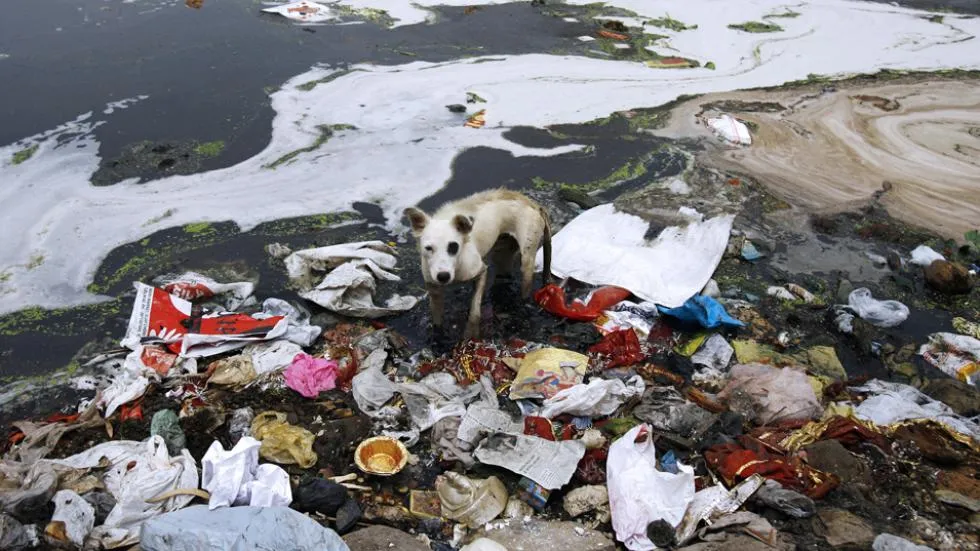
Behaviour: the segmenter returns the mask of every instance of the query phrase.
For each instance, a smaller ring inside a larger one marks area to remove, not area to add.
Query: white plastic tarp
[[[649,224],[640,217],[617,211],[612,204],[604,204],[584,212],[570,222],[552,238],[552,273],[559,277],[569,277],[594,285],[612,285],[624,288],[643,299],[669,308],[678,307],[702,290],[711,278],[727,247],[734,216],[724,215],[703,221],[692,220],[686,227],[673,226],[664,229],[656,239],[647,240]],[[538,251],[537,269],[542,269],[542,252]]]

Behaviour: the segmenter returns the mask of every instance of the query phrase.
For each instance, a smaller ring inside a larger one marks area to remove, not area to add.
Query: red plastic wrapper
[[[143,419],[142,400],[138,400],[121,406],[119,410],[120,412],[120,421],[142,421]]]
[[[441,357],[422,364],[419,371],[423,377],[433,372],[444,371],[452,374],[459,385],[468,386],[479,380],[480,376],[484,374],[489,374],[494,384],[498,386],[513,380],[514,372],[503,363],[502,358],[523,358],[525,354],[523,347],[527,346],[527,342],[514,339],[503,346],[497,346],[493,344],[474,341],[466,341],[458,345],[450,355]]]
[[[588,349],[590,353],[603,355],[609,359],[603,364],[606,369],[623,366],[629,366],[635,364],[644,359],[645,355],[642,350],[638,337],[633,329],[625,329],[611,332],[604,336],[602,340]]]
[[[556,433],[553,422],[547,418],[535,416],[529,416],[524,418],[524,434],[539,437],[551,441],[563,441],[572,439],[575,434],[575,427],[571,424],[567,424],[562,428],[560,432]]]
[[[534,299],[542,308],[550,313],[575,321],[593,321],[600,316],[603,311],[624,300],[631,296],[631,292],[625,289],[613,286],[602,287],[591,293],[587,303],[577,299],[573,300],[571,304],[567,304],[564,290],[556,284],[547,284],[534,293]]]
[[[776,481],[785,487],[802,493],[813,499],[820,499],[839,484],[839,478],[835,475],[812,468],[795,455],[784,455],[769,451],[762,441],[747,435],[740,435],[737,443],[716,445],[705,451],[704,456],[710,468],[724,480],[727,486],[731,487],[755,474],[759,474],[765,478]]]

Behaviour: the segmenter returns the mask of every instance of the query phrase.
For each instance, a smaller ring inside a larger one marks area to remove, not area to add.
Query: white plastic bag
[[[740,413],[762,425],[784,421],[813,419],[820,416],[823,410],[805,373],[791,367],[779,368],[761,364],[735,365],[730,371],[729,383],[718,397],[728,403],[731,409]]]
[[[83,546],[86,538],[93,529],[95,521],[95,512],[93,507],[83,498],[75,492],[70,490],[61,490],[52,497],[56,508],[50,522],[64,522],[65,531],[68,541],[79,547]]]
[[[912,263],[924,267],[931,265],[935,260],[945,260],[944,256],[926,245],[920,245],[911,252]]]
[[[707,119],[707,126],[715,133],[724,140],[735,145],[751,145],[752,141],[750,132],[748,128],[745,124],[728,114],[723,114],[716,118],[711,118]]]
[[[211,494],[208,504],[209,509],[238,505],[263,506],[287,506],[292,502],[292,497],[288,474],[280,467],[270,464],[258,465],[260,442],[249,436],[243,436],[231,450],[225,451],[218,441],[213,442],[202,459],[201,486]]]
[[[661,518],[676,528],[695,495],[694,471],[692,467],[677,462],[678,474],[657,470],[655,449],[648,425],[642,424],[635,427],[610,446],[607,463],[607,482],[613,526],[617,539],[632,551],[648,551],[657,548],[646,535],[647,524]],[[636,443],[637,436],[644,436],[642,443]]]
[[[909,315],[909,309],[900,302],[892,300],[879,301],[873,298],[870,290],[866,288],[859,288],[851,292],[848,299],[849,305],[861,318],[876,326],[885,328],[897,326],[906,320]]]
[[[587,417],[601,417],[611,415],[626,401],[632,397],[642,395],[645,387],[643,380],[639,375],[634,375],[625,383],[618,379],[594,379],[587,384],[580,384],[560,391],[553,397],[545,400],[540,415],[550,419],[566,413],[574,416]]]
[[[888,425],[910,419],[931,419],[947,425],[953,429],[980,442],[980,424],[968,418],[957,415],[951,408],[944,403],[933,399],[915,388],[904,384],[873,379],[861,386],[850,389],[873,394],[854,409],[856,417],[874,422],[879,425]]]

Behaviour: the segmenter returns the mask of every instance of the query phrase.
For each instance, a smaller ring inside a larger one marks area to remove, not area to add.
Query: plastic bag
[[[642,395],[645,387],[642,377],[634,374],[626,383],[617,379],[593,379],[587,385],[581,384],[561,391],[544,402],[540,415],[550,419],[563,414],[591,418],[608,416],[614,413],[625,402],[631,398]]]
[[[576,299],[566,306],[566,299],[564,290],[556,284],[548,284],[534,292],[534,300],[547,312],[575,321],[592,321],[599,317],[603,311],[631,296],[631,291],[619,287],[611,286],[602,287],[590,293],[585,301]]]
[[[348,547],[336,533],[301,513],[285,507],[252,507],[248,506],[208,510],[206,506],[200,505],[157,517],[147,522],[139,542],[141,551],[264,551],[274,549],[280,551],[349,551]]]
[[[509,396],[513,400],[533,398],[550,398],[562,390],[582,382],[588,365],[588,357],[572,351],[555,348],[544,348],[527,353],[524,358],[517,361],[519,368],[512,385]]]
[[[744,323],[730,316],[719,302],[710,296],[696,295],[677,308],[669,308],[659,307],[661,314],[675,318],[686,324],[696,324],[703,328],[710,329],[722,326],[729,327],[745,327]]]
[[[719,398],[727,402],[732,410],[742,414],[762,425],[785,421],[813,419],[820,416],[823,410],[806,374],[790,367],[778,368],[762,364],[735,365],[731,370],[729,382],[723,391],[719,394]]]
[[[253,367],[257,376],[264,375],[289,366],[296,355],[302,353],[303,349],[295,343],[284,340],[250,344],[244,348],[242,353],[251,357]]]
[[[232,411],[231,416],[228,422],[228,434],[233,444],[237,443],[243,436],[251,436],[251,424],[254,417],[254,411],[249,407],[244,407]]]
[[[299,308],[284,300],[270,297],[263,302],[263,312],[269,316],[284,316],[288,322],[287,330],[283,338],[300,346],[310,346],[322,332],[322,327],[310,325],[311,314],[304,309]]]
[[[866,288],[859,288],[851,292],[848,299],[849,307],[855,311],[859,317],[878,327],[894,327],[905,321],[909,315],[909,309],[900,302],[892,300],[879,301],[873,298],[870,290]]]
[[[851,388],[851,390],[873,394],[854,408],[855,417],[871,421],[878,425],[888,425],[910,419],[931,419],[947,425],[951,428],[980,442],[980,424],[970,419],[957,415],[949,406],[926,395],[917,389],[908,385],[874,379],[861,386]]]
[[[646,534],[648,523],[662,519],[675,528],[680,522],[695,493],[694,472],[692,467],[678,463],[679,474],[671,474],[658,470],[655,449],[649,427],[644,424],[633,428],[610,446],[606,468],[612,523],[617,539],[632,551],[648,551],[656,548]]]
[[[727,114],[723,114],[718,117],[707,119],[706,124],[711,130],[725,141],[735,145],[743,145],[747,146],[752,144],[751,134],[746,124]]]
[[[323,391],[331,390],[336,387],[337,369],[338,365],[336,361],[323,358],[316,358],[304,353],[296,355],[290,365],[283,373],[287,386],[307,398],[315,398]]]
[[[211,376],[207,383],[221,385],[243,385],[255,379],[257,375],[250,355],[245,354],[241,354],[216,360],[209,368],[214,370]]]
[[[309,468],[316,464],[318,458],[312,447],[315,437],[311,432],[303,428],[291,425],[286,422],[286,415],[280,412],[268,411],[257,414],[252,423],[251,430],[254,438],[262,442],[259,452],[264,459],[281,464],[297,464],[303,468]]]
[[[911,253],[912,263],[924,267],[931,265],[935,260],[945,260],[945,257],[931,248],[925,245],[921,245],[912,250]]]
[[[766,480],[756,493],[753,498],[766,506],[795,518],[809,518],[815,514],[816,510],[814,501],[801,493],[785,488],[778,482],[773,480]]]
[[[79,495],[71,490],[61,490],[55,494],[53,499],[55,510],[50,522],[45,530],[47,534],[64,543],[71,543],[80,548],[84,543],[86,538],[95,526],[95,509]]]
[[[363,362],[363,368],[352,380],[352,395],[360,411],[370,416],[378,416],[382,406],[392,398],[399,387],[387,377],[382,370],[388,354],[385,350],[379,348],[373,351]]]
[[[25,526],[13,517],[6,514],[0,514],[0,549],[7,551],[22,551],[28,549],[36,549],[40,542],[40,538],[38,537],[36,528],[33,524]]]
[[[184,449],[179,456],[170,458],[164,440],[158,436],[152,436],[144,442],[126,441],[112,441],[101,444],[73,456],[63,459],[46,461],[75,468],[92,468],[100,465],[104,457],[111,464],[102,477],[106,487],[116,500],[116,505],[109,514],[104,524],[95,528],[91,537],[99,541],[106,547],[116,547],[135,544],[139,539],[140,530],[144,521],[163,513],[184,507],[193,499],[192,495],[178,495],[153,503],[147,501],[173,490],[197,490],[199,481],[196,463],[188,450]]]
[[[186,437],[180,425],[178,416],[173,410],[161,410],[156,412],[152,418],[150,430],[151,435],[158,435],[163,438],[171,455],[178,455],[180,451],[186,447]]]

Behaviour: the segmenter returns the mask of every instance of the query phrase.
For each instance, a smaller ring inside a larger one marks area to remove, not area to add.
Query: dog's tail
[[[549,217],[544,208],[538,207],[544,223],[543,238],[543,263],[542,276],[544,285],[550,284],[552,280],[551,268],[552,256],[552,245],[551,241],[552,235]]]

